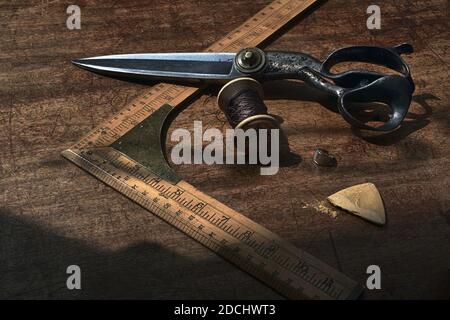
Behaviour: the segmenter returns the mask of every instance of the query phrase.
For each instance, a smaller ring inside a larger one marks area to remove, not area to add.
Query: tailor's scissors
[[[410,72],[410,68],[400,55],[413,53],[413,47],[407,43],[393,47],[363,46],[351,46],[334,51],[323,62],[305,53],[281,52],[265,52],[257,48],[245,48],[236,53],[159,53],[111,55],[72,60],[75,65],[97,73],[118,77],[183,81],[199,81],[223,83],[241,77],[250,77],[260,81],[287,79],[299,79],[338,98],[338,109],[344,119],[354,126],[375,131],[390,131],[396,129],[407,114],[415,87]],[[372,126],[354,116],[352,111],[356,103],[383,103],[390,107],[390,117],[380,126]],[[352,70],[336,73],[331,71],[332,67],[343,62],[363,62],[383,66],[394,71],[394,75],[365,70]]]

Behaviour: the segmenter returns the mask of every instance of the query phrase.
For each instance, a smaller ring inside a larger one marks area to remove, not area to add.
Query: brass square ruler
[[[241,214],[200,191],[177,176],[166,161],[164,153],[165,134],[166,130],[165,121],[173,111],[200,94],[199,88],[160,83],[153,87],[89,133],[71,148],[62,152],[63,156],[151,212],[288,298],[339,299],[355,299],[362,293],[362,286],[316,258],[292,245],[275,234]],[[315,4],[318,0],[279,0],[270,4],[222,39],[209,47],[206,51],[222,51],[235,52],[242,48],[257,46],[294,18]]]

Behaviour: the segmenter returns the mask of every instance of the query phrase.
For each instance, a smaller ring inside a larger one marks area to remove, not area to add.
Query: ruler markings
[[[282,258],[281,253],[275,254],[275,250],[272,250],[268,256],[271,257],[277,264],[283,267],[281,263]],[[154,179],[156,182],[154,186],[158,191],[164,189],[164,185],[160,183],[167,183],[159,178]],[[316,269],[316,273],[314,273],[310,279],[306,278],[304,279],[307,281],[314,284],[313,281],[317,274],[317,272],[323,272],[315,266],[309,266],[309,268]],[[198,202],[200,199],[194,200],[195,196],[188,193],[191,198],[189,202],[185,206],[189,209],[192,205],[193,202]],[[217,226],[218,219],[212,219],[216,215],[216,211],[213,216],[208,219],[212,223]],[[266,258],[267,256],[264,252],[256,252],[262,257]],[[246,233],[242,233],[236,236],[237,239],[241,238],[243,239],[242,235]],[[251,246],[251,242],[249,245],[248,240],[243,242],[250,246]],[[244,226],[250,230],[251,226]],[[240,224],[240,222],[234,221],[235,223]],[[301,276],[303,274],[296,272]],[[120,168],[120,165],[115,166]],[[253,236],[255,233],[250,234]],[[242,227],[242,224],[239,226]],[[257,235],[260,236],[262,235]]]
[[[108,184],[111,185],[126,196],[142,205],[151,210],[166,220],[170,222],[172,220],[167,219],[165,211],[161,209],[163,207],[157,203],[160,201],[155,201],[155,199],[150,200],[150,194],[145,198],[145,202],[140,201],[139,197],[143,197],[142,193],[134,193],[129,191],[130,188],[134,192],[136,188],[131,188],[128,184],[135,186],[139,184],[136,179],[132,177],[124,178],[127,172],[119,171],[121,165],[117,165],[111,166],[111,162],[114,158],[104,154],[99,154],[101,155],[98,159],[98,164],[95,164],[95,160],[90,157],[88,161],[84,158],[80,157],[83,161],[87,162],[91,166],[91,170],[88,170],[90,172]],[[101,173],[103,168],[103,173],[104,172],[109,172],[106,179]],[[181,229],[185,231],[189,234],[191,234],[185,230],[191,230],[182,225]],[[105,164],[101,160],[107,158],[110,160]],[[217,235],[219,233],[214,229],[211,234]],[[119,157],[127,157],[124,155],[119,155],[115,157],[117,161]],[[92,167],[96,166],[101,168],[97,170],[92,170]],[[281,287],[278,287],[278,289],[281,293],[285,293],[284,292]],[[261,257],[267,260],[269,257],[262,255]],[[122,180],[117,180],[119,176],[123,176]],[[122,185],[125,184],[129,188],[128,190]],[[240,248],[240,250],[246,251],[246,248]],[[115,180],[111,181],[111,175]],[[202,243],[208,246],[209,243]],[[298,297],[298,295],[294,295],[293,297]],[[276,270],[276,274],[280,273]],[[109,150],[110,154],[113,151]],[[119,186],[116,185],[119,181]],[[166,210],[167,210],[171,207],[167,207]],[[237,244],[242,245],[242,242]],[[182,221],[181,224],[186,223]],[[220,254],[222,252],[217,252]],[[94,152],[98,152],[97,150]]]
[[[173,186],[125,155],[107,146],[118,139],[164,104],[169,102],[174,108],[203,89],[167,84],[158,84],[133,101],[120,112],[112,116],[101,125],[91,131],[70,149],[63,152],[64,156],[118,191],[157,215],[198,241],[250,273],[287,297],[348,298],[357,295],[356,283],[312,256],[294,247],[266,229],[238,213],[197,190],[183,181]],[[316,1],[317,0],[284,0],[276,3],[262,10],[244,24],[243,28],[233,31],[206,50],[215,51],[216,46],[238,49],[245,46],[255,46]]]

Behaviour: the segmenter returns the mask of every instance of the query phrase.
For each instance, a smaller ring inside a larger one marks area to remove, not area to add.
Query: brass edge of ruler
[[[153,172],[137,163],[126,155],[110,147],[106,147],[84,151],[80,154],[68,149],[62,154],[70,160],[102,181],[188,235],[277,291],[288,298],[351,299],[360,296],[362,288],[354,281],[305,252],[299,249],[258,224],[209,196],[199,191],[185,181],[173,184],[160,178]],[[208,214],[224,214],[225,219],[208,219]],[[207,233],[202,233],[193,225],[197,225],[210,232],[209,237]],[[240,228],[242,232],[230,232],[230,225]],[[190,199],[189,203],[179,199],[186,191],[187,196],[182,199]],[[231,245],[241,251],[236,252],[227,247]],[[176,214],[186,218],[177,220]],[[165,206],[159,205],[162,201],[166,201]],[[214,213],[211,209],[220,206]],[[252,236],[260,241],[251,240]],[[171,214],[170,210],[179,210]],[[197,204],[192,203],[193,198]],[[151,201],[150,196],[155,197]]]

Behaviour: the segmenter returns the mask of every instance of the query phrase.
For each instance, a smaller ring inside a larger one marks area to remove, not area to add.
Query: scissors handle
[[[407,114],[415,87],[411,77],[409,67],[400,55],[413,52],[412,46],[408,44],[402,44],[391,48],[371,46],[355,46],[339,49],[331,54],[322,62],[309,55],[301,53],[273,52],[266,52],[267,66],[264,71],[264,78],[269,79],[280,79],[293,78],[300,79],[313,86],[323,91],[330,93],[338,98],[338,109],[344,119],[354,126],[375,131],[391,131],[397,128]],[[350,111],[353,105],[357,104],[375,103],[387,104],[392,112],[389,118],[382,126],[371,126],[353,116]],[[382,66],[392,70],[395,74],[383,74],[378,72],[366,70],[349,70],[337,73],[332,72],[333,66],[343,62],[362,62]]]

